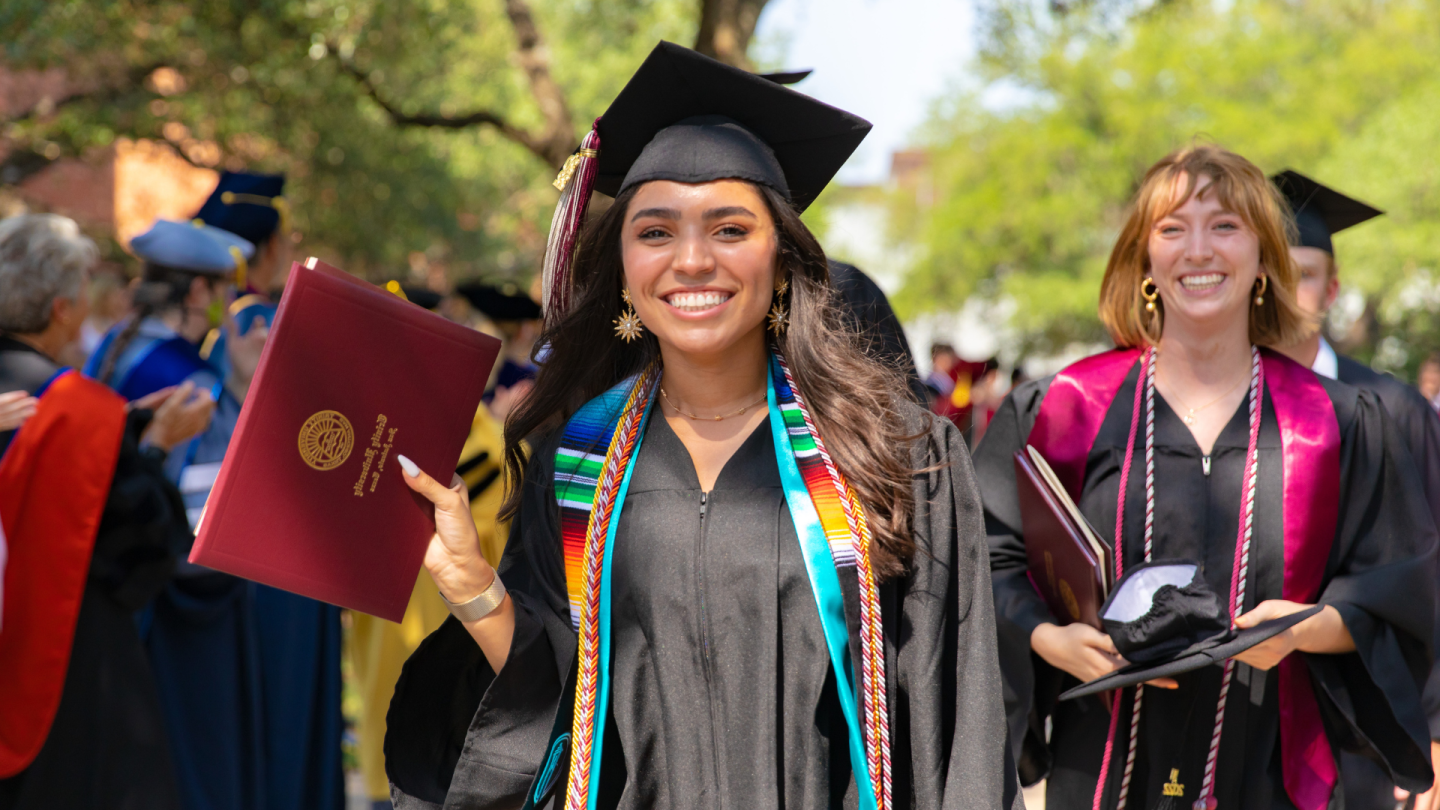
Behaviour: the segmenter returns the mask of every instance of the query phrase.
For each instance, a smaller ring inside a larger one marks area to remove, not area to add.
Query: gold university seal
[[[339,412],[331,410],[322,410],[309,417],[301,427],[298,439],[299,454],[306,464],[317,470],[326,471],[335,469],[347,460],[354,446],[354,434],[350,422]]]

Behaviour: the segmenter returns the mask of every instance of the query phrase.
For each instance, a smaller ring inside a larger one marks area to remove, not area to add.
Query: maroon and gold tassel
[[[591,131],[585,136],[579,149],[567,159],[553,185],[562,192],[552,219],[542,271],[542,304],[546,320],[552,322],[564,316],[569,307],[572,283],[570,268],[575,248],[596,177],[600,143],[598,132],[599,119],[596,119]]]

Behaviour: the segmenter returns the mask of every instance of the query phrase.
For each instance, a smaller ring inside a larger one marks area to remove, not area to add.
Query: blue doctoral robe
[[[180,560],[176,578],[139,617],[142,635],[159,687],[184,809],[191,810],[339,810],[344,804],[341,740],[343,725],[340,709],[340,609]],[[148,319],[121,355],[108,382],[129,399],[189,380],[211,392],[217,407],[207,430],[169,456],[165,472],[181,491],[192,528],[197,527],[240,415],[241,404],[224,388],[222,371],[203,360],[195,347],[154,319]],[[122,324],[107,334],[86,372],[94,374]]]
[[[108,378],[100,380],[128,400],[133,400],[192,378],[199,387],[211,388],[221,380],[220,374],[202,358],[198,348],[156,318],[147,318],[121,353]],[[105,358],[117,337],[129,323],[127,318],[109,330],[87,362],[83,371],[86,376],[97,379]]]

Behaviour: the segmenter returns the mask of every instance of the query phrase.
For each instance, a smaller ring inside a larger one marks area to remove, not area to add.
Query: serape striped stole
[[[824,628],[841,704],[849,730],[849,747],[862,810],[890,809],[890,767],[884,648],[878,591],[870,559],[871,536],[861,503],[831,459],[782,358],[772,354],[767,398],[778,466]],[[659,369],[654,368],[624,381],[584,405],[568,422],[555,458],[554,486],[560,513],[561,537],[572,624],[578,633],[573,720],[568,742],[570,762],[564,805],[567,810],[594,810],[597,801],[604,728],[609,698],[609,640],[610,566],[624,497],[654,398]],[[859,689],[855,689],[846,601],[857,607],[861,675]],[[554,780],[539,780],[529,803],[538,804]],[[564,740],[552,741],[552,756]]]

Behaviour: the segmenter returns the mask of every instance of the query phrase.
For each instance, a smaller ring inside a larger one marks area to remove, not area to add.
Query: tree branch
[[[743,70],[754,70],[753,66],[748,57],[748,47],[755,30],[760,14],[769,0],[701,0],[701,17],[694,50]]]
[[[142,84],[145,79],[156,70],[166,65],[163,61],[134,67],[124,72],[122,81],[92,81],[75,85],[73,91],[59,98],[43,97],[20,114],[7,117],[0,117],[0,123],[16,123],[36,118],[46,117],[62,107],[75,103],[88,100],[112,100]]]
[[[499,114],[486,110],[474,111],[463,115],[451,116],[436,114],[407,114],[396,107],[381,95],[368,74],[348,60],[338,59],[339,63],[344,71],[355,79],[367,96],[373,100],[395,124],[402,126],[413,126],[452,129],[461,129],[479,125],[493,126],[505,137],[521,145],[544,159],[543,146],[528,132],[509,123]]]
[[[506,0],[505,9],[517,37],[516,61],[525,74],[545,122],[543,130],[537,132],[520,128],[495,111],[479,110],[460,115],[408,114],[397,108],[381,94],[368,74],[351,61],[341,57],[338,47],[331,43],[329,49],[336,57],[343,70],[357,81],[366,95],[378,105],[396,125],[454,129],[462,129],[474,126],[492,126],[504,137],[524,147],[557,171],[577,146],[573,121],[563,92],[550,73],[549,56],[530,9],[525,0]]]
[[[550,165],[558,170],[577,145],[574,135],[574,123],[563,92],[550,73],[549,54],[544,44],[528,4],[523,0],[506,0],[505,9],[517,37],[516,58],[527,77],[531,91],[546,122],[545,131],[542,136],[544,143],[544,157]]]

